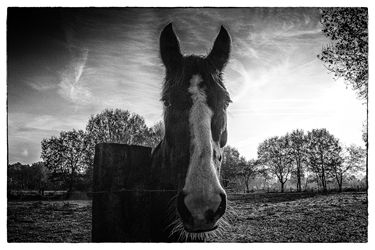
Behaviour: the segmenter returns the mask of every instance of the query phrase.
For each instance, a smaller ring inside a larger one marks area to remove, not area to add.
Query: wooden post
[[[131,146],[122,144],[108,143],[96,144],[95,153],[93,178],[92,227],[92,242],[176,242],[180,239],[179,234],[175,234],[171,235],[171,228],[169,227],[175,211],[175,207],[174,199],[177,194],[177,181],[180,174],[177,168],[170,169],[161,167],[158,163],[152,165],[151,154],[151,148],[139,146]],[[185,241],[204,241],[204,239],[188,239]],[[172,214],[172,218],[168,217]]]
[[[93,182],[92,224],[92,242],[147,242],[153,240],[151,233],[152,228],[150,224],[152,220],[152,193],[142,191],[149,188],[148,184],[150,178],[151,148],[145,147],[111,143],[96,144],[95,152]]]

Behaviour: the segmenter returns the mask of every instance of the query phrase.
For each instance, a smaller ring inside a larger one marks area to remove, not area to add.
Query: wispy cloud
[[[32,88],[38,91],[43,92],[48,91],[46,90],[51,90],[56,88],[56,84],[54,84],[55,79],[53,77],[49,76],[39,76],[41,77],[36,77],[33,79],[29,79],[25,80],[27,84],[28,85]]]
[[[88,56],[88,49],[83,49],[77,54],[79,56],[73,57],[72,61],[63,72],[61,75],[61,80],[59,84],[59,88],[58,92],[61,96],[74,103],[80,105],[90,104],[92,96],[91,92],[87,86],[80,84],[80,80],[86,64]]]

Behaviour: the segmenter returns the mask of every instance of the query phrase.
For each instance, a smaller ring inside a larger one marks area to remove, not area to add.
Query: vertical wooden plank
[[[145,242],[152,241],[150,230],[151,212],[151,199],[149,193],[141,192],[128,192],[125,190],[142,190],[147,188],[150,178],[151,148],[138,146],[131,146],[122,144],[106,143],[96,145],[95,151],[93,185],[92,237],[92,242]]]

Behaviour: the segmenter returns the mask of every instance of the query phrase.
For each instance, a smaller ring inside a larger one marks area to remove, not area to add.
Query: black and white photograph
[[[369,114],[368,74],[369,9],[366,5],[325,7],[275,6],[211,6],[189,6],[129,6],[124,2],[122,6],[37,6],[6,6],[5,60],[6,90],[4,94],[6,131],[5,146],[7,166],[3,204],[6,223],[5,241],[12,246],[16,243],[97,243],[113,242],[164,243],[365,243],[369,243],[369,186],[373,185],[369,179],[368,154]]]

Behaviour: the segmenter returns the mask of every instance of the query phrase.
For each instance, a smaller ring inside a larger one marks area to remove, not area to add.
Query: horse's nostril
[[[177,201],[177,210],[182,220],[187,222],[192,220],[192,216],[185,203],[184,200],[186,196],[187,195],[183,192],[181,192],[178,194]]]
[[[205,217],[208,222],[213,222],[215,218],[215,212],[212,210],[210,209],[205,212]]]
[[[218,217],[219,218],[225,213],[226,207],[226,196],[223,192],[221,195],[220,193],[221,198],[221,202],[214,215],[214,217]]]

